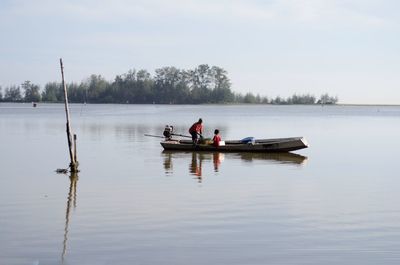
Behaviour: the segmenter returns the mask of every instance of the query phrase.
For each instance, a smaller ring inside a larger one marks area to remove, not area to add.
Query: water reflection
[[[189,173],[195,177],[200,182],[202,182],[203,174],[202,170],[204,161],[212,161],[214,172],[219,172],[221,165],[225,159],[237,160],[239,159],[247,164],[256,161],[264,161],[273,164],[283,164],[299,166],[304,165],[308,158],[299,154],[289,153],[232,153],[210,152],[193,152],[171,151],[164,150],[162,153],[164,158],[163,165],[166,174],[169,175],[173,173],[173,161],[191,158],[189,164]]]
[[[77,204],[76,203],[76,199],[77,195],[76,194],[78,177],[77,173],[72,173],[71,171],[70,179],[70,183],[68,196],[67,203],[65,218],[64,236],[63,243],[63,249],[61,257],[62,261],[62,264],[64,264],[64,261],[67,249],[68,235],[68,231],[70,219],[71,208],[75,209]]]
[[[192,155],[191,162],[189,165],[189,171],[198,181],[200,184],[202,181],[202,163],[204,159],[204,158],[201,153],[192,152]]]
[[[214,153],[213,154],[213,159],[214,171],[217,172],[222,160],[224,159],[224,154],[222,153],[216,152]]]
[[[250,162],[258,160],[268,160],[277,164],[285,164],[300,165],[304,165],[308,159],[306,156],[298,155],[300,154],[288,153],[237,153],[236,156],[241,158],[243,161]]]

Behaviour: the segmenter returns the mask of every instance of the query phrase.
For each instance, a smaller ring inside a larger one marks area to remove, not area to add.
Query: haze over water
[[[0,194],[0,264],[247,264],[400,264],[400,193],[399,164],[400,106],[278,106],[250,105],[226,106],[204,105],[71,105],[72,127],[78,138],[78,158],[81,172],[75,176],[54,173],[57,168],[66,168],[69,162],[65,128],[65,116],[62,104],[40,104],[34,109],[31,104],[10,104],[0,103],[0,159],[1,163]],[[251,136],[258,138],[271,138],[304,136],[310,144],[310,148],[284,155],[163,152],[158,139],[143,134],[161,135],[165,124],[174,125],[176,133],[187,134],[188,127],[200,117],[204,119],[205,135],[211,137],[215,128],[220,128],[222,139],[239,139]]]

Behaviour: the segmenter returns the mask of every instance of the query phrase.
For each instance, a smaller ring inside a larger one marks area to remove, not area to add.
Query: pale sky
[[[400,1],[394,0],[303,0],[138,0],[0,0],[0,83],[1,87],[23,83],[26,79],[42,86],[49,81],[61,81],[59,58],[63,58],[67,82],[79,82],[93,74],[100,74],[110,81],[131,69],[145,69],[154,75],[154,69],[166,66],[188,69],[204,64],[220,66],[228,71],[233,91],[242,93],[251,92],[271,97],[310,93],[318,96],[324,93],[339,97],[340,103],[377,104],[400,104]]]

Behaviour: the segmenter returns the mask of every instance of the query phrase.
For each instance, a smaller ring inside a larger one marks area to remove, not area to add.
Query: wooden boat
[[[165,150],[193,151],[207,151],[230,152],[262,152],[266,153],[273,152],[288,152],[306,148],[308,147],[307,141],[302,137],[293,137],[291,138],[261,139],[257,140],[248,141],[248,138],[246,141],[242,140],[231,140],[225,141],[225,145],[223,145],[216,147],[211,144],[206,144],[208,143],[194,145],[191,140],[176,140],[172,139],[166,140],[160,143]]]

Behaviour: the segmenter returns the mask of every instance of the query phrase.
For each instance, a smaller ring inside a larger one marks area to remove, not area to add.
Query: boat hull
[[[303,149],[308,147],[307,141],[302,137],[295,137],[291,138],[265,139],[257,140],[252,143],[244,143],[240,141],[225,141],[225,145],[217,147],[209,144],[203,144],[193,145],[192,141],[186,140],[170,140],[164,141],[160,143],[165,150],[188,151],[207,151],[230,152],[262,152],[266,153],[273,152],[288,152]]]

